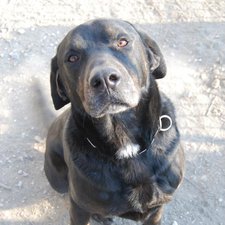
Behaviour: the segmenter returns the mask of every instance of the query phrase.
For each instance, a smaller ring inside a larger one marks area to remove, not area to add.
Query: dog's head
[[[68,33],[58,47],[56,56],[52,59],[51,72],[51,91],[54,105],[57,110],[71,101],[73,107],[84,110],[91,116],[97,118],[109,114],[118,113],[137,106],[143,92],[149,89],[151,75],[155,79],[164,77],[166,73],[166,66],[160,50],[157,44],[146,33],[138,31],[133,25],[127,22],[118,20],[94,20],[79,26]]]

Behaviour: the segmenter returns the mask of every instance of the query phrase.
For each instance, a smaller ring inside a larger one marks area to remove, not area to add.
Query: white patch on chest
[[[138,153],[140,149],[140,146],[137,144],[130,143],[125,146],[119,149],[116,154],[117,154],[117,158],[119,159],[130,158],[135,157]]]

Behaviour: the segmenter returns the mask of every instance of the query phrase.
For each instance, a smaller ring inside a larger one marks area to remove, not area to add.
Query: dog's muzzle
[[[87,113],[94,117],[101,117],[107,114],[113,114],[121,112],[133,107],[137,106],[140,98],[140,89],[137,80],[134,80],[136,76],[126,69],[124,65],[112,56],[105,55],[104,58],[96,55],[96,58],[92,58],[87,64],[86,70],[84,74],[83,96],[84,96],[82,103]]]

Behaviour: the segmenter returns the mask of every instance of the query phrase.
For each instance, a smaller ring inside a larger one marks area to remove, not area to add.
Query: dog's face
[[[70,101],[75,107],[82,108],[91,116],[96,118],[101,117],[107,114],[114,114],[137,106],[141,97],[143,91],[149,90],[148,89],[151,74],[156,78],[160,78],[164,76],[166,72],[166,67],[161,53],[156,43],[145,34],[138,32],[134,26],[126,22],[118,20],[96,20],[83,24],[72,30],[68,34],[60,44],[57,51],[57,55],[52,59],[51,85],[53,101],[56,109],[60,108]]]

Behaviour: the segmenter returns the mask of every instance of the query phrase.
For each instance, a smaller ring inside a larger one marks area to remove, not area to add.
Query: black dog
[[[105,224],[110,224],[111,217],[116,216],[142,221],[144,225],[160,224],[163,204],[171,200],[173,193],[179,185],[182,179],[184,162],[183,151],[179,143],[179,135],[175,119],[174,108],[169,99],[159,92],[155,79],[164,77],[166,73],[166,66],[158,45],[145,33],[139,31],[130,23],[117,20],[95,20],[79,26],[71,31],[59,45],[56,56],[52,59],[51,72],[51,89],[54,105],[57,110],[71,101],[71,108],[58,117],[49,129],[45,158],[45,173],[52,187],[59,192],[69,192],[71,225],[86,225],[91,217],[95,218]]]

